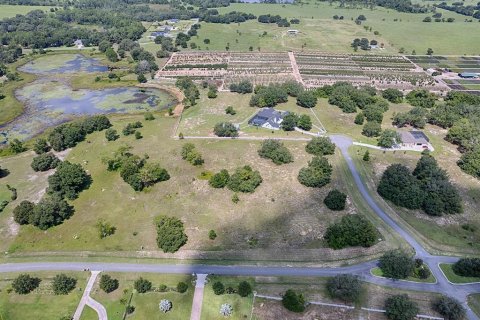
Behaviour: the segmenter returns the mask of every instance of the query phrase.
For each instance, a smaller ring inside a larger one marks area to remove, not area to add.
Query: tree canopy
[[[276,164],[278,165],[293,162],[293,156],[286,146],[285,148],[283,143],[277,140],[269,139],[264,141],[263,141],[258,153],[260,157],[270,159]]]
[[[188,238],[184,230],[184,226],[182,221],[174,217],[170,217],[163,215],[161,215],[155,218],[155,222],[157,230],[157,241],[158,247],[167,253],[174,253],[187,243]]]
[[[399,250],[392,250],[385,253],[379,260],[379,266],[384,276],[389,278],[398,279],[404,279],[411,275],[412,275],[415,265],[414,260],[407,254],[403,251]]]
[[[326,231],[324,237],[329,247],[335,249],[342,249],[348,247],[359,246],[366,247],[370,247],[377,243],[379,236],[379,234],[375,227],[370,221],[359,215],[346,215],[339,221],[329,226]]]
[[[332,167],[328,161],[325,157],[315,156],[308,164],[308,166],[301,169],[298,175],[299,182],[308,187],[314,187],[318,188],[323,186],[329,183],[331,178],[332,171]]]

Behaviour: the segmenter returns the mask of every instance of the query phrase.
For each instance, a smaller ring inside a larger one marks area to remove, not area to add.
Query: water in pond
[[[19,117],[10,123],[0,127],[0,144],[6,144],[12,138],[28,139],[40,133],[49,127],[71,120],[80,115],[123,113],[133,113],[162,110],[176,105],[177,101],[171,95],[164,91],[156,89],[142,89],[134,87],[124,87],[95,90],[84,89],[73,91],[67,84],[49,79],[44,80],[38,80],[24,87],[16,92],[17,97],[25,106],[25,112]]]
[[[56,55],[50,55],[39,58],[27,63],[19,68],[19,70],[27,73],[51,75],[56,74],[65,74],[83,72],[91,73],[98,72],[104,72],[108,71],[108,67],[100,63],[97,59],[84,56],[80,54],[60,54]]]
[[[68,84],[68,78],[75,73],[95,73],[108,71],[108,67],[101,64],[99,60],[79,54],[58,54],[43,56],[30,62],[19,68],[19,70],[40,75],[40,78],[20,89],[15,93],[17,98],[25,105],[25,112],[8,124],[0,125],[0,145],[6,145],[9,139],[17,138],[24,140],[32,137],[42,132],[47,128],[72,120],[77,116],[97,114],[128,113],[135,113],[149,111],[156,111],[175,106],[177,102],[174,97],[165,91],[156,89],[142,89],[135,87],[124,87],[95,90],[83,89],[74,91]]]

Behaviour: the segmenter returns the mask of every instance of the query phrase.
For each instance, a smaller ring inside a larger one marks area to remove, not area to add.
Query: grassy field
[[[218,9],[222,13],[234,11],[248,12],[257,15],[265,14],[280,15],[289,19],[298,17],[301,21],[300,25],[291,25],[302,33],[296,38],[289,38],[284,35],[287,28],[278,28],[275,24],[271,25],[260,24],[254,21],[250,21],[239,25],[232,24],[219,27],[204,23],[199,31],[199,37],[191,39],[203,49],[207,49],[202,40],[209,37],[211,44],[207,46],[211,50],[224,50],[228,41],[232,50],[247,50],[251,45],[256,51],[258,46],[263,50],[274,50],[301,49],[302,44],[306,43],[306,50],[318,50],[334,52],[351,52],[350,43],[355,38],[365,37],[385,44],[385,53],[397,53],[401,47],[410,54],[414,49],[417,54],[425,54],[427,48],[432,48],[436,54],[480,54],[480,35],[477,31],[478,23],[463,22],[466,17],[455,13],[439,9],[445,18],[456,18],[454,23],[427,23],[421,22],[428,14],[418,14],[402,13],[392,10],[378,7],[374,10],[366,9],[359,9],[339,8],[337,2],[332,5],[324,2],[297,5],[241,4],[233,4],[228,7]],[[353,21],[361,14],[365,15],[367,19],[361,26],[357,26]],[[346,18],[342,21],[332,19],[333,15],[342,15]],[[264,31],[268,32],[266,37],[258,37]],[[374,35],[373,31],[378,31],[380,35]],[[364,30],[364,26],[368,27],[369,31]],[[237,33],[237,29],[241,32],[241,36]]]
[[[51,288],[52,279],[58,273],[48,272],[37,272],[30,275],[40,278],[41,282],[39,287],[31,293],[26,295],[19,295],[13,292],[8,293],[11,286],[11,281],[19,275],[19,273],[14,273],[2,274],[0,280],[0,319],[4,320],[27,319],[49,320],[58,319],[63,316],[72,316],[79,302],[86,284],[88,277],[87,273],[63,272],[66,274],[77,279],[77,283],[76,288],[69,295],[55,295]]]
[[[191,283],[192,281],[191,276],[179,275],[153,274],[117,273],[108,273],[112,277],[119,280],[119,288],[113,292],[107,294],[98,287],[99,279],[94,286],[91,296],[106,307],[108,318],[112,320],[122,320],[126,306],[124,302],[129,300],[132,296],[131,305],[135,307],[135,312],[127,317],[132,320],[155,319],[190,320],[191,307],[194,289]],[[142,277],[152,282],[154,289],[150,292],[143,294],[136,292],[133,287],[133,282],[140,277]],[[166,299],[172,302],[173,309],[166,314],[162,313],[159,309],[159,303],[162,299]],[[189,289],[183,294],[176,292],[176,286],[181,280],[189,285]],[[159,285],[167,285],[167,292],[158,292]]]
[[[468,304],[470,308],[474,311],[477,316],[480,316],[480,294],[473,294],[468,297]]]
[[[40,6],[8,5],[0,5],[0,19],[8,18],[13,17],[18,14],[22,14],[23,15],[31,11],[36,10],[48,11],[53,7],[45,6]]]
[[[458,275],[454,272],[452,268],[453,264],[440,264],[440,267],[443,272],[449,281],[453,283],[460,284],[476,282],[480,282],[480,278],[478,277],[466,277]]]
[[[430,283],[435,283],[436,281],[435,277],[431,274],[430,275],[427,279],[421,279],[416,277],[410,276],[405,279],[401,279],[404,280],[413,282]],[[374,276],[383,277],[384,277],[382,270],[380,268],[376,267],[371,270],[371,272]],[[426,269],[427,268],[429,267],[425,265]]]
[[[140,130],[144,138],[140,140],[122,136],[118,141],[107,143],[102,132],[91,135],[68,154],[67,159],[73,162],[81,163],[92,176],[94,184],[73,202],[77,213],[63,224],[44,232],[29,226],[18,227],[11,219],[11,213],[16,204],[27,198],[38,201],[46,184],[46,174],[36,174],[29,168],[33,153],[28,153],[0,160],[0,165],[9,169],[12,173],[3,179],[19,189],[19,199],[7,207],[4,214],[0,217],[3,228],[1,246],[3,250],[19,255],[35,252],[46,254],[51,251],[69,253],[77,251],[112,252],[122,257],[142,249],[142,256],[193,259],[201,258],[268,259],[287,259],[299,262],[321,260],[342,263],[341,259],[377,255],[391,246],[399,246],[399,242],[362,201],[356,189],[352,188],[351,177],[342,158],[339,153],[330,157],[334,170],[332,181],[329,185],[316,191],[302,186],[297,180],[298,171],[312,157],[304,151],[305,142],[289,142],[285,145],[295,154],[295,163],[279,166],[258,157],[257,150],[261,143],[250,141],[194,141],[205,160],[203,167],[194,167],[179,158],[182,142],[169,139],[175,120],[158,115],[156,120],[144,123],[144,127]],[[150,161],[159,161],[171,174],[171,179],[140,193],[135,192],[123,182],[117,172],[107,172],[101,158],[109,156],[121,146],[126,144],[131,145],[135,154],[142,155],[148,153]],[[327,226],[345,214],[360,212],[376,222],[385,241],[369,249],[355,248],[335,251],[325,248],[322,238]],[[208,182],[199,178],[203,171],[216,172],[225,167],[230,170],[247,163],[261,173],[264,181],[254,194],[240,194],[240,203],[234,204],[231,200],[233,192],[226,190],[215,190],[208,186]],[[160,214],[174,215],[184,221],[189,239],[188,244],[174,256],[160,253],[156,246],[153,218]],[[346,210],[342,212],[329,211],[323,204],[323,199],[332,188],[346,190],[351,197]],[[117,229],[115,235],[99,241],[95,225],[100,217],[114,224]],[[128,122],[143,120],[143,116],[128,116],[114,117],[114,128],[120,131]],[[208,239],[209,229],[216,229],[218,237],[214,242]]]

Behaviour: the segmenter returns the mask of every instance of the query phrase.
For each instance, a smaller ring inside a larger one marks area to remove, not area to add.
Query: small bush
[[[177,285],[177,291],[180,293],[185,293],[188,289],[188,284],[187,284],[184,282],[179,282]]]
[[[288,289],[283,296],[282,301],[283,306],[288,310],[290,311],[299,313],[304,311],[305,309],[305,300],[303,294],[299,293],[296,292],[291,289]]]
[[[145,293],[151,290],[152,288],[152,283],[148,280],[141,277],[134,282],[134,287],[137,292],[141,293]]]
[[[56,295],[65,295],[72,291],[75,288],[77,281],[75,278],[69,277],[67,275],[63,274],[59,274],[54,277],[52,287],[53,290]]]
[[[393,320],[412,320],[415,318],[419,311],[417,304],[409,299],[408,295],[404,294],[400,295],[395,295],[390,297],[386,300],[385,305],[386,315],[388,319]]]
[[[412,258],[404,252],[400,250],[393,250],[385,253],[379,260],[379,266],[384,276],[394,279],[404,279],[412,275],[414,268],[414,262]]]
[[[108,142],[109,141],[114,141],[118,139],[120,137],[115,129],[110,128],[105,131],[105,136]]]
[[[213,291],[215,294],[216,295],[221,295],[225,293],[225,288],[222,282],[218,281],[216,281],[212,286]]]
[[[30,275],[26,274],[22,274],[13,280],[12,285],[13,290],[18,294],[24,295],[29,293],[36,289],[39,285],[41,281],[39,278],[31,277]]]
[[[261,147],[258,151],[259,156],[263,158],[271,159],[276,165],[283,164],[293,162],[293,156],[289,150],[284,145],[284,144],[277,140],[268,139],[268,140],[263,141]]]
[[[443,296],[434,301],[433,306],[434,309],[448,320],[459,320],[464,319],[465,315],[466,315],[466,311],[461,302],[455,299],[445,296]]]
[[[329,164],[327,159],[323,157],[315,156],[308,164],[308,166],[301,169],[298,176],[298,179],[300,183],[308,187],[314,187],[318,188],[323,186],[329,183],[331,178],[332,170],[332,166]]]
[[[230,178],[230,176],[227,170],[223,169],[218,173],[214,174],[209,180],[209,185],[213,187],[214,188],[224,188],[227,184]]]
[[[246,281],[241,281],[238,287],[238,294],[242,297],[246,297],[250,295],[253,292],[252,289],[251,285]]]
[[[144,118],[146,121],[150,121],[155,120],[155,119],[154,115],[150,112],[148,112],[144,114]]]
[[[115,291],[119,286],[119,281],[106,274],[102,274],[101,276],[99,285],[102,290],[107,293],[109,293]]]
[[[336,222],[328,227],[325,233],[324,237],[327,242],[329,247],[335,249],[341,249],[347,247],[361,246],[364,247],[370,247],[376,243],[378,238],[378,232],[373,224],[361,216],[359,215],[348,215],[343,217],[339,222]]]
[[[31,166],[34,171],[38,172],[42,172],[54,169],[59,165],[61,161],[54,155],[51,153],[42,153],[34,158],[32,161]]]
[[[345,209],[346,203],[347,195],[335,189],[331,191],[330,191],[324,200],[324,203],[329,209],[337,211],[343,210]]]
[[[188,238],[184,231],[184,226],[182,221],[174,217],[170,217],[163,215],[156,217],[157,235],[157,241],[158,247],[162,249],[166,253],[174,253],[180,249],[187,242]]]
[[[211,240],[215,240],[217,236],[216,232],[214,230],[210,230],[209,233],[209,239]]]
[[[226,122],[220,122],[222,123],[217,123],[214,128],[214,133],[219,137],[237,137],[238,135],[238,131],[236,127],[232,123]]]
[[[330,278],[327,282],[327,290],[331,297],[342,300],[347,303],[356,302],[360,297],[361,292],[362,288],[362,282],[357,278],[359,277],[347,274],[343,274]]]
[[[234,174],[231,175],[229,181],[228,179],[227,187],[231,190],[235,192],[253,193],[257,187],[261,184],[263,180],[258,171],[254,171],[250,166],[244,166],[235,170]]]
[[[328,137],[315,137],[310,140],[306,146],[306,151],[309,153],[317,156],[330,155],[334,154],[335,150],[335,146]]]

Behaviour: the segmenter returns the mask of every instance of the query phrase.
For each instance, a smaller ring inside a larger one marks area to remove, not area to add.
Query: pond
[[[28,73],[49,75],[78,73],[80,72],[87,73],[104,72],[108,71],[108,66],[102,65],[100,61],[94,58],[87,57],[80,54],[59,54],[53,55],[44,56],[29,62],[17,69]]]
[[[0,126],[0,145],[5,145],[13,138],[24,140],[31,138],[41,133],[48,128],[74,119],[79,116],[99,114],[138,113],[149,111],[159,111],[173,107],[178,103],[175,98],[165,90],[153,89],[143,89],[136,87],[122,87],[97,90],[88,89],[72,90],[69,84],[69,75],[80,72],[87,73],[108,71],[107,67],[103,65],[96,59],[79,54],[60,54],[43,56],[22,66],[19,70],[41,75],[41,77],[15,92],[16,98],[24,104],[24,113],[9,123]],[[63,77],[59,77],[62,73]]]

